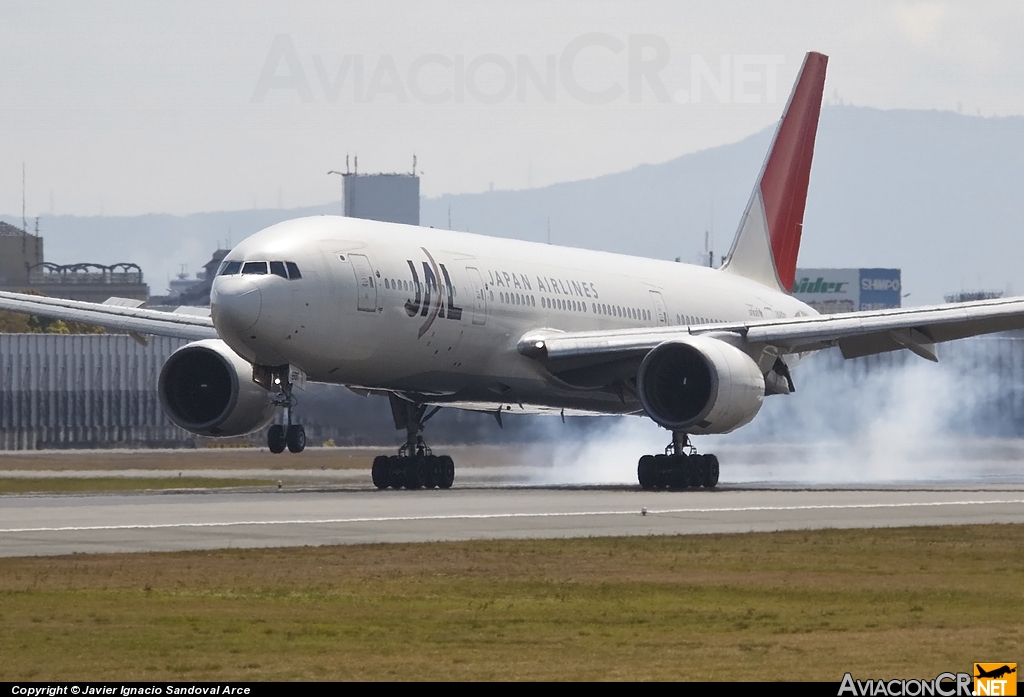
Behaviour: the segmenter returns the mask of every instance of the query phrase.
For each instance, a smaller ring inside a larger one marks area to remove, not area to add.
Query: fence
[[[165,359],[186,341],[156,336],[144,347],[125,335],[72,335],[0,334],[0,449],[128,447],[183,447],[204,441],[173,425],[162,411],[157,391],[158,376]],[[939,346],[940,364],[933,369],[955,375],[964,389],[950,399],[964,399],[962,414],[950,420],[950,428],[963,434],[1024,436],[1024,336],[1003,334],[952,342]],[[924,362],[906,350],[845,361],[836,349],[819,353],[793,369],[798,393],[768,400],[779,414],[774,425],[765,413],[743,432],[756,439],[761,431],[791,427],[798,421],[797,408],[814,409],[820,402],[834,409],[833,421],[858,418],[848,405],[856,398],[869,399],[885,380]],[[339,445],[371,445],[396,444],[405,436],[394,431],[387,400],[381,397],[360,397],[339,386],[312,385],[300,395],[295,420],[306,425],[311,445],[330,439]],[[430,443],[517,442],[585,437],[608,427],[603,419],[570,419],[564,426],[549,417],[507,417],[501,431],[491,415],[445,409],[430,423],[427,435]],[[254,444],[262,444],[261,433],[248,438]]]

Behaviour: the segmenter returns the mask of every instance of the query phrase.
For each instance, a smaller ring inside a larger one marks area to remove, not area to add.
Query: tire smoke
[[[1019,378],[1023,341],[1003,337],[996,339],[972,339],[947,344],[938,365],[903,352],[846,361],[834,350],[818,353],[792,369],[797,391],[793,395],[768,397],[753,423],[731,434],[693,438],[700,453],[714,452],[720,458],[722,484],[854,485],[858,484],[939,481],[986,482],[1024,480],[1024,441],[1020,440],[1024,407],[1024,385]],[[532,483],[551,485],[635,484],[637,460],[641,455],[662,452],[670,435],[645,418],[606,418],[608,427],[595,430],[584,442],[560,440],[550,432],[546,440],[555,445],[548,459],[550,464],[533,468]]]

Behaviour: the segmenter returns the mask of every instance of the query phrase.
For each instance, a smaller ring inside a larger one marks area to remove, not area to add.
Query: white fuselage
[[[538,362],[519,354],[516,343],[528,331],[546,329],[573,332],[760,320],[815,314],[814,310],[789,295],[741,277],[715,269],[616,254],[343,217],[325,216],[287,221],[254,234],[228,253],[225,262],[295,262],[302,278],[238,273],[216,277],[211,296],[213,320],[222,339],[247,360],[261,365],[291,365],[301,369],[310,380],[373,390],[398,391],[425,401],[492,410],[510,405],[516,411],[560,410],[595,413],[629,413],[641,410],[637,402],[602,390],[572,390],[556,383]]]

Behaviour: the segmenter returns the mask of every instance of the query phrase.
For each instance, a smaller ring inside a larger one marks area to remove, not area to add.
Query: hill
[[[944,293],[964,289],[1024,289],[1024,209],[1017,202],[1024,183],[1024,117],[985,118],[938,111],[888,111],[853,106],[826,106],[822,112],[799,264],[806,266],[901,266],[908,305],[940,302]],[[705,231],[711,229],[716,257],[726,252],[770,140],[770,128],[737,142],[611,175],[533,189],[444,196],[422,200],[422,223],[486,234],[540,241],[553,243],[695,262],[704,246]],[[134,261],[142,266],[154,293],[163,292],[164,282],[185,262],[193,272],[207,259],[219,240],[236,242],[260,228],[288,218],[336,212],[337,202],[309,208],[215,212],[178,216],[156,214],[133,217],[43,216],[40,221],[48,260],[60,263]]]

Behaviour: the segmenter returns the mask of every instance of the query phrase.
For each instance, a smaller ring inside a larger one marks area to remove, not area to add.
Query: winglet
[[[815,139],[824,87],[828,56],[810,51],[805,59],[741,222],[723,269],[787,292],[793,287]]]

